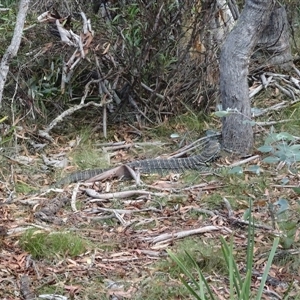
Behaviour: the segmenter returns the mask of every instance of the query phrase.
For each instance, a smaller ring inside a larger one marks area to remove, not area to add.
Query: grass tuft
[[[63,257],[67,256],[74,257],[79,255],[83,253],[86,249],[86,243],[83,239],[72,233],[48,233],[42,232],[35,230],[30,229],[24,234],[20,240],[20,244],[23,249],[31,254],[34,258],[38,259],[47,258],[49,259],[57,257]]]

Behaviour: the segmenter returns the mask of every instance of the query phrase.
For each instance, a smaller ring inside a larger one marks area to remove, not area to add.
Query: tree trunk
[[[240,16],[235,26],[228,36],[221,50],[220,63],[220,88],[223,110],[231,109],[237,111],[223,118],[222,136],[224,148],[238,153],[242,155],[247,154],[251,151],[253,144],[253,133],[252,126],[250,122],[251,118],[251,107],[249,98],[248,75],[248,66],[251,55],[261,36],[262,31],[265,29],[270,19],[271,13],[274,7],[274,0],[247,0],[245,7]]]
[[[266,55],[266,56],[261,57],[265,60],[261,63],[272,65],[278,65],[284,69],[290,69],[292,64],[293,57],[292,57],[289,39],[289,26],[286,12],[285,7],[276,4],[276,7],[272,11],[268,24],[264,30],[263,30],[257,45]]]

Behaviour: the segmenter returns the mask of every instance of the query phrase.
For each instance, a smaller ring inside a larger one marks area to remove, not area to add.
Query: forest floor
[[[128,126],[116,127],[109,143],[101,144],[99,135],[91,130],[72,138],[57,137],[54,144],[47,147],[43,154],[30,153],[26,147],[19,157],[13,159],[6,156],[1,158],[2,170],[0,205],[1,222],[0,291],[1,299],[29,299],[33,296],[56,294],[57,299],[193,299],[179,279],[184,276],[177,265],[171,260],[166,251],[168,249],[176,253],[194,274],[193,267],[186,258],[185,250],[197,261],[217,299],[230,299],[228,270],[222,254],[220,236],[227,241],[233,240],[234,253],[240,272],[244,276],[246,262],[249,204],[252,200],[252,216],[255,220],[254,251],[254,262],[251,289],[254,296],[258,288],[275,235],[291,235],[288,239],[282,238],[271,267],[264,291],[264,299],[283,299],[286,292],[292,284],[288,299],[299,299],[299,230],[297,225],[299,218],[299,175],[293,173],[285,166],[272,165],[264,163],[262,153],[254,149],[253,155],[259,155],[256,159],[242,166],[243,170],[240,175],[226,173],[201,175],[194,171],[178,174],[157,175],[142,177],[140,181],[134,180],[111,179],[104,182],[74,184],[46,193],[40,191],[58,178],[77,170],[118,164],[136,159],[155,157],[159,154],[170,153],[182,142],[185,130],[184,125],[173,128],[163,125],[160,129],[142,132],[142,138]],[[287,200],[285,216],[293,227],[291,231],[281,226],[274,217],[273,209],[281,198]],[[239,159],[227,154],[211,164],[214,166],[227,165]],[[259,166],[260,173],[248,172],[250,166]],[[177,139],[170,139],[171,130],[176,132]]]

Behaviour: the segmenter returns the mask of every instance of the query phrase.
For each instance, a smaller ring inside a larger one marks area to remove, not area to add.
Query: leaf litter
[[[204,175],[189,183],[185,183],[185,175],[177,174],[170,174],[166,176],[158,176],[141,177],[142,181],[124,181],[117,179],[96,177],[96,182],[72,185],[57,192],[42,193],[35,195],[21,194],[14,198],[9,198],[11,187],[9,182],[0,182],[2,191],[0,211],[1,217],[0,231],[1,249],[0,290],[8,295],[33,294],[38,295],[44,286],[58,286],[55,293],[79,299],[88,293],[92,283],[86,284],[91,276],[103,278],[96,289],[99,295],[114,295],[125,298],[132,299],[138,294],[142,284],[153,265],[162,259],[167,259],[166,249],[187,238],[206,240],[215,240],[215,247],[219,246],[219,235],[228,238],[233,235],[236,249],[245,249],[248,221],[243,218],[248,205],[241,193],[229,195],[227,187],[237,179],[247,185],[252,185],[256,181],[254,172],[239,175]],[[259,285],[259,278],[263,272],[273,235],[279,234],[279,228],[273,228],[270,219],[269,203],[276,203],[283,190],[291,208],[295,207],[298,197],[292,189],[279,184],[279,180],[284,176],[289,178],[289,184],[293,187],[299,186],[298,176],[281,170],[280,176],[271,168],[264,164],[264,169],[271,174],[268,187],[257,187],[251,195],[245,188],[243,194],[256,201],[252,214],[256,221],[255,226],[255,270],[252,282],[253,288]],[[36,260],[19,246],[19,239],[28,228],[36,228],[43,232],[54,232],[61,231],[76,233],[89,242],[85,252],[73,258],[59,255],[51,260],[43,259]],[[299,278],[295,273],[291,273],[287,267],[273,263],[267,284],[269,294],[283,295],[290,282],[294,282],[293,294],[297,295]],[[63,164],[55,162],[52,167],[65,167],[66,155],[62,155],[63,149],[54,149],[53,158],[60,157]],[[13,177],[30,186],[35,175],[24,176],[21,172]],[[217,282],[221,280],[223,287],[223,297],[228,292],[226,278],[219,274],[211,275]],[[279,249],[278,254],[289,256],[300,254],[294,249]],[[207,201],[215,195],[222,201],[210,208]],[[42,183],[51,182],[46,173],[38,177]],[[241,269],[245,262],[242,258],[240,264]],[[66,273],[70,274],[70,280],[65,277]],[[70,147],[66,146],[66,152],[70,151]],[[298,217],[296,209],[293,217]]]

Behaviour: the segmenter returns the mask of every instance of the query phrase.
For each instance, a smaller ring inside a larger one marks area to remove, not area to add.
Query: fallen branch
[[[80,184],[81,183],[77,183],[73,191],[71,201],[71,207],[73,212],[77,212],[78,211],[76,207],[76,200]]]
[[[81,109],[85,107],[92,106],[100,107],[102,106],[100,103],[90,102],[89,103],[76,105],[63,112],[63,113],[54,119],[45,130],[39,130],[38,132],[39,136],[43,137],[52,142],[54,141],[52,137],[49,134],[50,131],[60,122],[62,122],[65,117],[70,115],[74,113],[76,111]]]
[[[108,259],[102,258],[102,260],[100,261],[105,262],[110,262],[108,263],[117,262],[126,262],[131,261],[144,260],[144,258],[142,257],[123,257],[125,258],[120,258]]]
[[[125,164],[125,165],[118,166],[114,168],[106,170],[103,170],[103,172],[87,180],[86,181],[86,182],[91,183],[97,181],[102,181],[114,178],[120,178],[118,179],[125,178],[131,178],[135,180],[137,187],[140,183],[140,178],[139,173],[135,171],[130,167]]]
[[[12,60],[17,54],[21,41],[24,25],[29,5],[30,0],[21,0],[20,3],[13,36],[11,42],[11,43],[4,54],[1,61],[0,68],[0,108],[2,102],[3,92],[9,70],[9,65]]]
[[[201,234],[214,231],[224,230],[224,229],[229,232],[231,232],[231,230],[227,228],[215,226],[207,226],[205,227],[199,228],[183,231],[172,233],[165,233],[153,238],[145,238],[146,241],[156,244],[161,243],[166,243],[179,239],[189,236],[197,234]]]
[[[204,214],[210,215],[212,217],[217,216],[215,215],[217,214],[212,211],[205,209],[198,208],[192,207],[192,210],[196,212],[198,212]]]
[[[229,169],[234,167],[242,165],[251,161],[259,158],[261,156],[259,155],[255,155],[247,158],[234,163],[228,166]]]
[[[299,185],[278,185],[274,184],[273,186],[273,184],[270,186],[280,188],[299,188]]]
[[[88,20],[83,12],[81,12],[81,16],[83,21],[83,27],[82,31],[80,35],[75,34],[71,29],[68,30],[64,28],[65,24],[70,22],[70,16],[63,18],[56,14],[52,14],[48,11],[41,14],[38,18],[38,22],[55,23],[61,38],[62,42],[67,44],[76,48],[72,56],[67,62],[63,62],[63,67],[61,87],[62,93],[64,93],[65,87],[65,83],[69,82],[71,78],[72,73],[75,67],[81,60],[85,58],[89,50],[90,45],[93,39],[93,32],[91,28],[90,20]],[[64,117],[68,116],[78,110],[91,105],[98,107],[103,107],[103,103],[90,102],[86,104],[84,102],[88,94],[90,85],[96,81],[92,79],[85,87],[85,94],[81,99],[81,103],[72,107],[64,112],[53,120],[48,127],[44,131],[40,130],[38,133],[41,137],[45,138],[52,142],[53,138],[49,134],[49,133],[57,123],[63,121]],[[106,104],[110,102],[107,100]]]
[[[213,138],[220,136],[220,133],[216,133],[215,135],[206,136],[199,139],[179,149],[171,154],[170,154],[169,158],[177,158],[182,156],[188,152],[195,149],[200,152],[203,147]]]
[[[249,226],[250,225],[256,227],[254,228],[259,228],[267,230],[272,230],[273,232],[273,228],[272,227],[258,224],[254,224],[251,222],[243,220],[233,217],[233,211],[230,204],[228,200],[224,197],[223,200],[228,211],[228,220],[232,222],[234,224],[240,224]]]
[[[142,195],[146,195],[150,199],[151,196],[163,197],[167,195],[164,193],[155,193],[143,190],[126,191],[122,192],[110,193],[101,193],[103,194],[97,193],[95,194],[93,190],[89,189],[87,189],[85,190],[88,195],[102,200],[103,199],[121,199],[135,196]],[[94,200],[90,200],[90,202],[97,202]]]
[[[270,107],[263,109],[259,112],[256,113],[255,116],[256,117],[266,114],[272,111],[278,111],[290,106],[291,106],[296,103],[300,102],[300,96],[299,98],[295,98],[297,99],[293,101],[283,101],[280,103],[274,105]]]
[[[139,209],[134,210],[122,209],[116,209],[102,208],[98,207],[100,208],[93,209],[93,213],[106,212],[111,212],[115,214],[116,217],[116,213],[119,214],[130,214],[144,212],[152,211],[155,212],[161,212],[161,210],[154,208]],[[96,202],[95,200],[94,202]]]
[[[288,122],[292,121],[292,119],[286,119],[284,120],[275,121],[263,122],[256,122],[255,124],[258,126],[270,126],[274,125]]]

